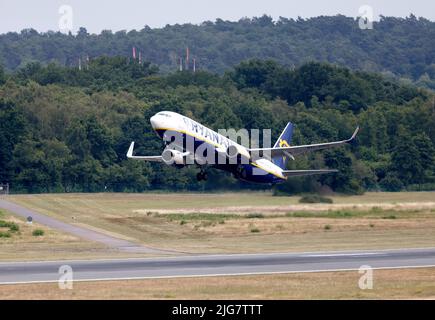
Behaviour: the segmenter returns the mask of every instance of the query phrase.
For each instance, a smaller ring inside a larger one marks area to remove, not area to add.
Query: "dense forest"
[[[131,56],[133,46],[140,52],[143,59],[159,66],[162,73],[175,72],[179,67],[179,58],[185,58],[186,47],[190,47],[190,69],[194,58],[198,69],[221,74],[243,61],[250,59],[273,59],[284,65],[293,68],[312,61],[327,62],[357,70],[381,72],[386,75],[415,83],[420,86],[435,89],[435,22],[412,15],[406,18],[382,17],[379,22],[374,22],[372,30],[361,30],[355,18],[338,15],[295,20],[282,17],[276,21],[267,16],[252,18],[245,18],[235,22],[218,19],[214,22],[206,21],[199,25],[188,24],[167,25],[166,27],[153,29],[146,25],[142,30],[120,31],[113,32],[107,29],[99,34],[89,34],[85,28],[80,28],[77,34],[63,34],[59,32],[39,33],[32,29],[25,29],[19,33],[11,32],[0,35],[0,63],[9,71],[20,69],[28,63],[37,61],[47,64],[53,61],[65,66],[77,66],[80,58],[83,62],[101,56]]]
[[[244,61],[222,74],[203,71],[177,71],[170,73],[161,73],[155,64],[139,62],[130,58],[101,56],[93,59],[80,70],[76,67],[66,67],[56,63],[45,64],[37,62],[30,63],[11,73],[0,70],[0,182],[10,182],[12,192],[135,191],[163,189],[168,190],[207,190],[253,188],[260,189],[265,187],[240,183],[228,174],[211,170],[207,182],[198,183],[195,177],[197,169],[193,167],[178,169],[159,164],[153,164],[127,160],[125,154],[131,140],[136,141],[138,154],[159,155],[163,149],[163,144],[150,127],[149,118],[158,111],[169,110],[183,113],[214,129],[225,128],[271,128],[275,139],[289,120],[295,124],[293,144],[313,143],[348,138],[358,124],[362,128],[356,142],[350,146],[303,156],[289,164],[290,168],[336,168],[341,171],[336,174],[290,179],[276,190],[283,192],[307,192],[325,190],[347,193],[360,193],[366,190],[424,190],[435,189],[435,112],[433,92],[388,78],[376,73],[357,71],[326,63],[310,62],[294,68],[272,60],[255,59]]]

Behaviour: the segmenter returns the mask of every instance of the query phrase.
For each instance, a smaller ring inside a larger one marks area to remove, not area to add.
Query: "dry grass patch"
[[[68,222],[82,225],[158,248],[169,249],[195,253],[227,253],[367,249],[430,246],[435,246],[435,213],[434,192],[390,193],[368,193],[362,196],[332,196],[334,204],[298,204],[299,197],[274,197],[269,193],[254,193],[218,194],[67,194],[31,195],[13,196],[9,198],[24,206]],[[260,232],[251,232],[257,228]],[[324,229],[327,224],[330,228]]]
[[[117,281],[85,282],[75,282],[72,290],[59,290],[57,283],[12,285],[0,285],[0,299],[167,299],[435,299],[435,268],[417,268],[409,269],[374,270],[374,286],[372,290],[362,290],[357,286],[360,275],[358,271],[336,272],[283,274],[245,276],[234,276],[212,277],[160,279]]]
[[[0,261],[59,259],[68,259],[92,257],[107,257],[117,253],[115,253],[103,246],[92,242],[86,241],[72,235],[59,232],[37,223],[28,224],[26,221],[11,214],[1,211],[0,219],[17,225],[19,230],[11,233],[11,236],[7,238],[0,238]],[[43,234],[37,236],[33,235],[36,230],[41,230]]]

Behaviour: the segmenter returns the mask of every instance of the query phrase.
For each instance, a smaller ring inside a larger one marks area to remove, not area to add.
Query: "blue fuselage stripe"
[[[236,175],[238,179],[250,182],[266,184],[274,184],[286,181],[285,180],[262,169],[251,164],[220,164],[216,161],[212,166],[218,169],[230,172]],[[182,135],[180,141],[183,141],[183,145],[177,147],[181,147],[186,151],[186,144],[187,136],[193,138],[195,151],[205,143],[207,150],[213,150],[215,158],[216,160],[218,155],[216,151],[216,146],[209,143],[197,137],[195,137],[186,133],[168,129],[155,129],[158,135],[163,139],[166,132],[169,136],[173,136]],[[242,176],[240,172],[244,171]]]

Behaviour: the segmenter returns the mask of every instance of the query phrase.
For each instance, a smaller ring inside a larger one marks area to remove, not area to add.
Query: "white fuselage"
[[[153,128],[158,133],[164,131],[172,131],[184,134],[213,146],[215,152],[221,153],[225,153],[228,147],[231,145],[236,147],[238,152],[243,156],[250,158],[250,154],[247,148],[205,126],[187,117],[174,112],[163,111],[156,114],[149,119]],[[255,167],[254,171],[256,171],[258,175],[272,175],[271,179],[286,179],[282,173],[282,169],[271,161],[265,158],[259,158],[249,162],[249,166]],[[185,146],[178,146],[183,148]],[[259,171],[265,171],[262,173]]]

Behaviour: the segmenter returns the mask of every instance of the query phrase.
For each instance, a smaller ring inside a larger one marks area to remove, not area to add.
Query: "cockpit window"
[[[167,113],[163,112],[159,112],[158,115],[161,116],[167,117],[171,117],[171,115]]]

